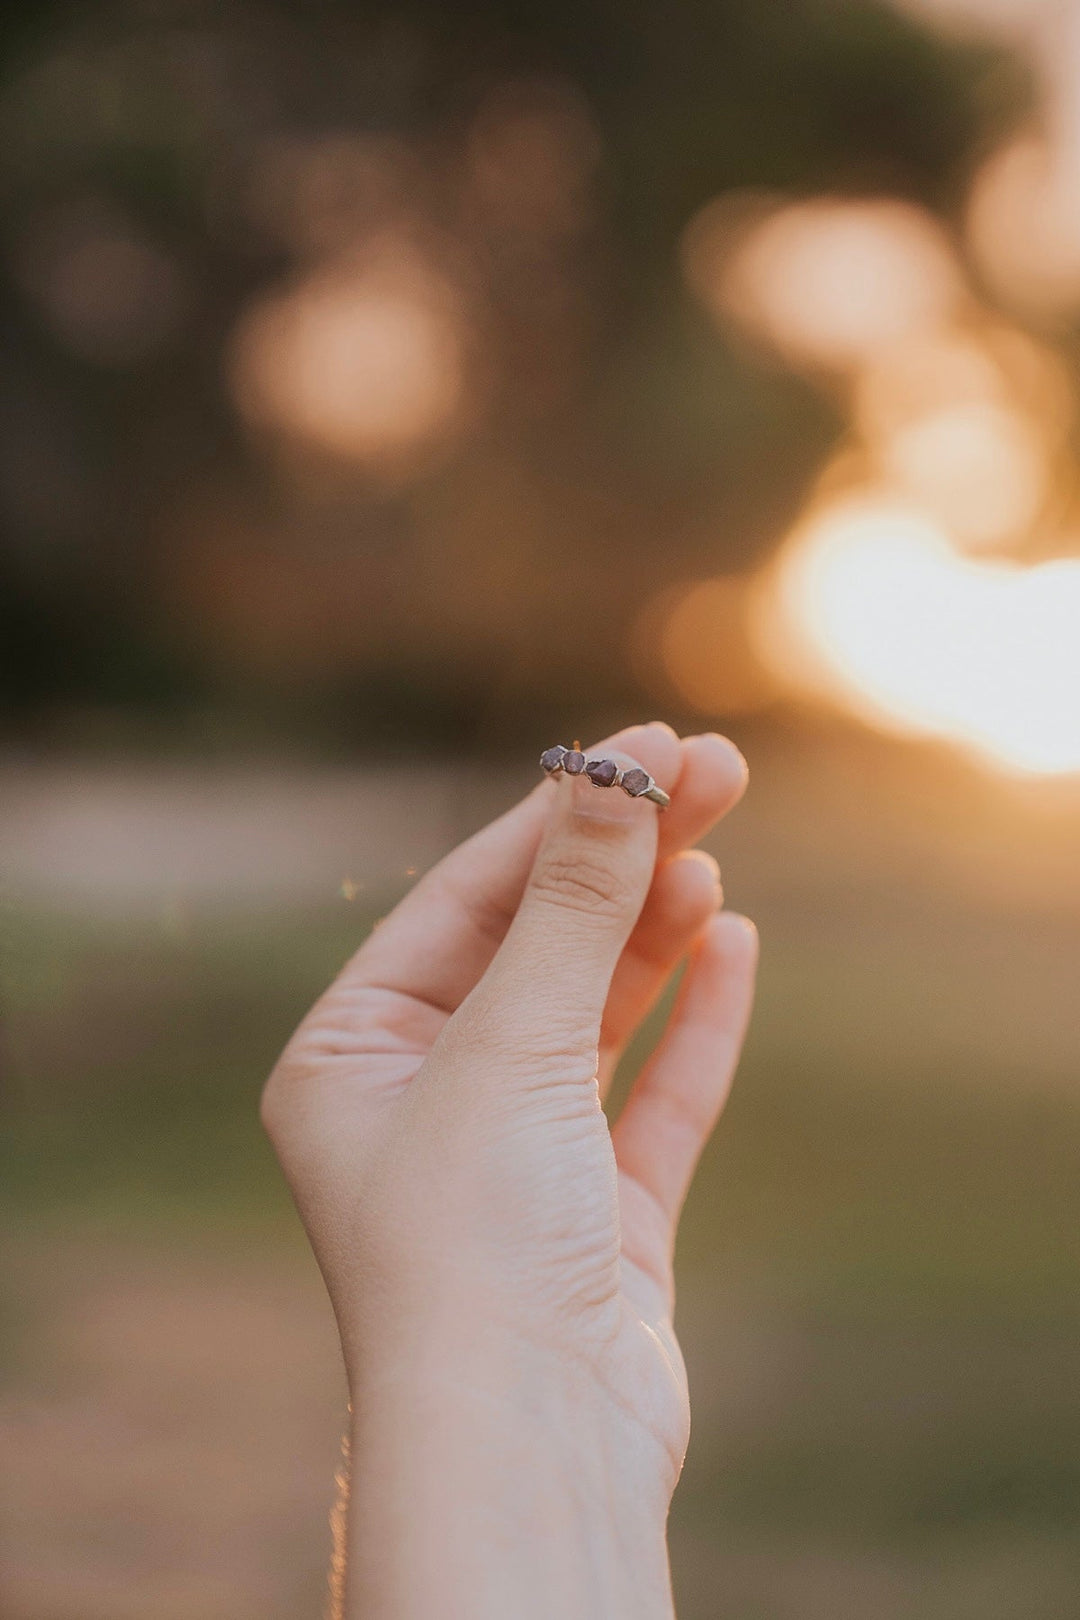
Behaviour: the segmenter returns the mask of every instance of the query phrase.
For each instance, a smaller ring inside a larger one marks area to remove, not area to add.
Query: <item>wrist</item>
[[[352,1458],[345,1615],[373,1620],[420,1620],[436,1613],[448,1620],[483,1620],[505,1616],[591,1620],[610,1615],[623,1620],[669,1620],[673,1613],[665,1533],[673,1476],[662,1442],[649,1434],[586,1363],[566,1353],[534,1347],[505,1332],[485,1333],[462,1321],[455,1333],[426,1336],[385,1356],[371,1349],[349,1358],[352,1417]]]

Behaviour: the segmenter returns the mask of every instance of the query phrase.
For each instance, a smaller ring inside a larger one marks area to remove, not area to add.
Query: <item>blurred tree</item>
[[[709,326],[680,283],[676,244],[695,209],[733,187],[891,192],[948,214],[958,175],[989,122],[1013,110],[1023,85],[1000,56],[936,42],[880,4],[687,0],[676,8],[481,3],[141,5],[7,7],[2,25],[7,66],[0,90],[0,184],[5,216],[1,318],[10,362],[0,401],[6,447],[0,459],[0,674],[13,728],[56,733],[99,706],[165,719],[206,709],[287,732],[317,722],[322,742],[479,744],[579,712],[640,703],[643,662],[632,655],[644,608],[674,582],[751,563],[775,541],[837,429],[827,407],[800,382],[749,363]]]

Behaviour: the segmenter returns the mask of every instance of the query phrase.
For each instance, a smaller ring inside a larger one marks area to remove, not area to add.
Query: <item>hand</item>
[[[689,1413],[684,1368],[672,1327],[672,1256],[677,1219],[694,1166],[726,1096],[749,1012],[756,952],[752,925],[722,912],[716,863],[690,846],[742,796],[746,768],[734,747],[714,734],[684,739],[659,724],[632,728],[591,751],[647,768],[672,797],[667,811],[579,778],[544,779],[520,804],[440,861],[378,927],[296,1032],[265,1088],[263,1113],[332,1295],[357,1414],[349,1597],[366,1616],[670,1614],[670,1591],[656,1551],[688,1438]],[[625,1044],[686,952],[691,957],[668,1028],[611,1132],[600,1103]],[[543,1575],[523,1546],[518,1571],[499,1564],[514,1535],[544,1541]],[[595,1539],[552,1570],[552,1538],[580,1540],[586,1523]],[[478,1512],[493,1532],[463,1546]],[[601,1526],[616,1502],[626,1504],[625,1522]],[[600,1571],[606,1541],[618,1570]]]

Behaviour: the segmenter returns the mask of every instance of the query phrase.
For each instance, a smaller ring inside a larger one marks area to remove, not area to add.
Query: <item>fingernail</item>
[[[748,777],[749,769],[746,760],[741,751],[731,739],[722,734],[712,731],[694,734],[701,739],[720,744],[724,750],[733,760],[744,777]]]
[[[759,942],[758,930],[752,920],[746,916],[735,912],[725,911],[716,919],[716,926],[722,927],[733,933],[737,933],[742,935],[751,942],[756,950]]]
[[[693,859],[708,867],[715,882],[719,884],[721,880],[721,870],[718,862],[711,852],[701,848],[694,848],[687,851],[682,855],[681,859]]]

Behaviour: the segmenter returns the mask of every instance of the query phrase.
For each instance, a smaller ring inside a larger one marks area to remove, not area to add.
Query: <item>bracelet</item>
[[[649,799],[663,809],[669,805],[670,797],[664,790],[657,786],[653,777],[640,766],[633,766],[621,769],[614,760],[601,758],[587,759],[576,740],[572,748],[556,745],[544,751],[540,758],[541,768],[551,776],[563,772],[569,776],[585,775],[597,787],[619,786],[631,797]]]

